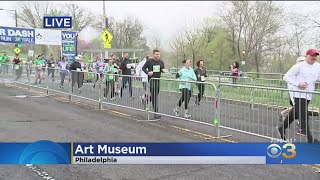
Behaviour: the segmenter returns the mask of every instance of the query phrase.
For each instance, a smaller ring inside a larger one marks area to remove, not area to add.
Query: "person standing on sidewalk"
[[[166,72],[165,68],[164,63],[160,58],[160,51],[158,50],[153,50],[153,58],[147,60],[142,69],[148,76],[148,81],[150,85],[150,91],[151,95],[150,96],[153,107],[154,112],[158,113],[158,97],[160,90],[160,80],[158,79],[152,79],[155,78],[161,78],[161,73],[165,73]],[[154,119],[159,119],[162,117],[159,115],[155,114],[154,117]]]
[[[182,93],[180,100],[178,102],[177,106],[174,110],[176,116],[180,116],[179,109],[181,106],[184,101],[185,107],[185,113],[184,117],[186,118],[190,118],[191,116],[188,111],[188,106],[192,93],[192,83],[188,82],[179,82],[179,88]],[[178,76],[180,80],[185,81],[196,81],[197,79],[196,75],[194,71],[191,66],[192,65],[192,61],[190,60],[184,60],[183,63],[185,63],[185,66],[181,69],[178,71]]]
[[[283,79],[293,87],[292,91],[293,90],[298,90],[315,91],[315,83],[320,80],[320,63],[316,62],[319,54],[317,50],[313,49],[309,49],[306,53],[306,61],[305,61],[294,66],[286,73]],[[315,142],[319,143],[319,140],[313,138],[309,127],[308,106],[312,98],[312,93],[294,92],[293,91],[294,103],[293,107],[290,111],[288,115],[285,119],[283,123],[278,129],[280,136],[283,140],[286,140],[285,133],[286,135],[286,130],[295,119],[300,119],[301,124],[301,128],[299,133],[307,136],[307,141],[310,143]]]
[[[22,60],[21,62],[19,54],[16,54],[13,60],[14,70],[15,68],[15,73],[16,77],[15,80],[17,80],[21,77],[22,73]]]
[[[51,74],[52,82],[54,82],[54,78],[55,70],[56,61],[54,59],[53,54],[51,54],[50,57],[47,62],[48,75],[46,76],[50,77]]]
[[[201,82],[205,82],[205,77],[208,77],[206,71],[204,67],[204,64],[203,60],[199,60],[196,64],[198,68],[194,70],[196,71],[195,72],[197,79],[197,81]],[[205,84],[203,84],[199,83],[198,85],[197,83],[198,90],[199,92],[196,98],[195,104],[198,105],[200,105],[201,98],[203,97],[205,89]]]

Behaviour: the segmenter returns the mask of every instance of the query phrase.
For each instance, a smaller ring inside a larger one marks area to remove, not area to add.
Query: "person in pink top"
[[[233,84],[236,84],[237,79],[240,75],[239,73],[240,71],[239,62],[234,62],[234,64],[230,66],[231,73],[233,82]]]

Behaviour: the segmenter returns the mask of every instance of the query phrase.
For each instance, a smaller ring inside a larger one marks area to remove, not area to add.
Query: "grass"
[[[289,96],[288,91],[283,90],[261,89],[253,88],[249,86],[255,85],[258,86],[280,88],[287,88],[287,84],[282,80],[277,80],[257,79],[253,81],[249,79],[239,79],[236,83],[243,85],[248,85],[248,87],[227,86],[227,84],[233,81],[229,78],[221,78],[219,83],[219,79],[210,79],[206,82],[214,84],[217,88],[220,83],[225,83],[219,87],[221,98],[229,99],[238,101],[251,102],[258,104],[267,104],[273,106],[278,106],[285,107],[289,106]],[[173,81],[162,80],[160,87],[161,91],[179,92],[179,82]],[[320,108],[320,94],[313,95],[310,105],[315,108]],[[216,92],[214,87],[208,84],[206,85],[205,94],[207,96],[212,97],[216,96]],[[192,85],[193,95],[195,95],[198,93],[198,89],[195,84]],[[135,81],[134,86],[140,88],[142,87],[141,83]],[[175,79],[172,75],[166,75],[161,78]]]

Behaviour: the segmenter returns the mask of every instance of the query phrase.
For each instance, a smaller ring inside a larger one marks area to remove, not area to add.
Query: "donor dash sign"
[[[0,42],[15,43],[34,44],[35,42],[35,29],[27,28],[6,27],[1,26],[0,27]]]
[[[66,16],[45,16],[43,19],[43,27],[46,28],[56,28],[54,29],[61,28],[72,28],[72,17]]]

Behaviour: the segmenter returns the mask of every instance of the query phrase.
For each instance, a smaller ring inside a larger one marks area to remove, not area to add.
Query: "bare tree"
[[[199,54],[200,50],[203,46],[205,42],[205,38],[204,40],[201,30],[200,30],[197,25],[193,25],[193,27],[189,28],[186,26],[184,34],[186,42],[186,46],[189,51],[190,51],[192,58],[193,63],[193,67],[195,67],[195,64],[196,58]]]
[[[152,32],[151,39],[150,37],[150,42],[151,48],[156,49],[160,49],[161,47],[161,39],[159,35],[160,34],[156,32]]]
[[[177,68],[179,66],[179,62],[182,62],[180,61],[186,59],[187,55],[187,44],[185,39],[183,35],[179,34],[181,35],[178,35],[172,43],[170,43],[170,45],[175,55],[176,60],[176,64]]]
[[[92,16],[90,12],[74,3],[69,3],[71,4],[66,4],[65,8],[65,14],[72,16],[73,21],[72,22],[72,29],[79,32],[79,33],[85,28],[90,26],[94,20],[94,16]]]

